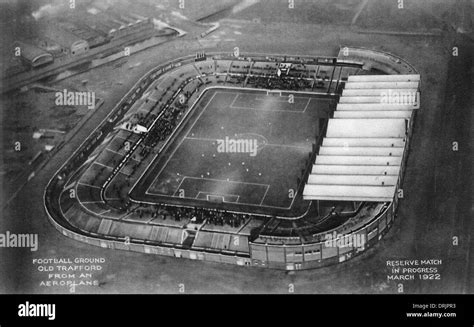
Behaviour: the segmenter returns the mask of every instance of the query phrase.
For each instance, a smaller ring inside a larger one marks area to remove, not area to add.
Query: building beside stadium
[[[85,53],[89,50],[89,45],[86,40],[79,37],[73,33],[69,30],[62,27],[60,23],[56,22],[55,23],[42,26],[42,32],[44,33],[44,37],[42,39],[45,43],[45,47],[50,47],[55,45],[59,45],[63,53],[74,56],[79,55]]]
[[[104,248],[135,251],[183,258],[289,270],[308,269],[346,261],[376,244],[393,224],[403,192],[402,185],[416,113],[420,106],[420,76],[410,64],[391,54],[360,48],[343,48],[336,58],[274,55],[210,53],[180,58],[157,67],[141,78],[90,136],[49,181],[44,197],[45,208],[54,226],[65,236]],[[235,144],[248,146],[241,151],[232,148],[231,140]]]
[[[19,41],[14,42],[14,47],[20,49],[20,54],[22,61],[26,63],[30,67],[37,67],[45,65],[50,63],[54,60],[53,56],[49,53],[40,48],[30,44]]]

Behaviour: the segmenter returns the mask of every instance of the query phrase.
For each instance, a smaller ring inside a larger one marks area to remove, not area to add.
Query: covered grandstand
[[[391,201],[395,196],[411,130],[411,125],[414,115],[413,109],[419,108],[419,103],[404,103],[392,104],[384,103],[384,96],[405,93],[418,94],[420,75],[363,75],[349,77],[333,118],[329,120],[328,130],[310,175],[303,194],[304,198],[308,200],[365,201]],[[328,175],[328,166],[333,166],[332,172]],[[348,95],[346,90],[357,90]],[[377,110],[367,110],[367,107],[373,108],[377,106]],[[410,83],[408,90],[406,83]],[[349,138],[352,144],[347,143]],[[356,84],[356,88],[351,87]]]

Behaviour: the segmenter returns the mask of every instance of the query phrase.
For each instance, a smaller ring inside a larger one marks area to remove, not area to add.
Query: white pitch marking
[[[155,184],[156,181],[161,174],[163,170],[167,165],[169,161],[173,156],[174,154],[181,145],[186,138],[187,140],[187,136],[201,116],[206,110],[209,105],[213,100],[216,94],[215,92],[209,101],[201,112],[197,118],[193,123],[185,137],[181,139],[180,143],[177,145],[173,151],[168,157],[166,161],[159,172],[156,176],[152,183],[151,182],[150,187]],[[149,194],[149,189],[145,192],[145,194]]]
[[[303,149],[308,149],[308,147],[292,145],[278,144],[268,143],[264,143],[265,146],[269,146],[284,147],[296,148]],[[192,140],[209,141],[209,142],[213,141],[217,141],[219,139],[205,138],[200,138],[188,137],[184,137],[187,139]],[[213,156],[215,156],[214,154]]]
[[[277,112],[292,113],[303,114],[304,112],[305,111],[297,110],[289,110],[271,109],[261,109],[249,107],[237,107],[233,106],[232,109],[241,110],[261,111],[266,112]]]
[[[305,113],[308,107],[310,102],[312,99],[313,98],[308,98],[308,100],[305,107],[304,108],[303,113]]]
[[[176,192],[180,189],[181,185],[185,179],[187,177],[183,177],[178,186],[175,190],[175,193],[174,191],[173,196],[175,196]]]
[[[263,203],[268,192],[270,186],[268,185],[266,190],[259,205],[262,206]]]
[[[239,96],[240,95],[239,93],[229,92],[228,93],[236,94],[235,95],[235,96],[233,100],[229,106],[231,109],[233,106],[233,105]]]

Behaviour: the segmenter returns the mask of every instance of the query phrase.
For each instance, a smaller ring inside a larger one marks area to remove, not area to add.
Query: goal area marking
[[[282,95],[282,91],[278,91],[268,90],[266,92],[267,97],[268,95],[275,96],[277,95],[281,97]]]

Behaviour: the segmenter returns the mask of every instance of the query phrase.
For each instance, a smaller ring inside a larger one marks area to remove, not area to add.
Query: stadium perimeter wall
[[[326,246],[325,242],[311,243],[299,245],[277,245],[250,243],[250,251],[249,256],[222,253],[213,253],[209,251],[200,251],[189,249],[185,249],[149,244],[142,240],[131,239],[127,241],[117,238],[109,237],[105,238],[98,235],[94,236],[69,225],[67,221],[57,211],[54,215],[54,209],[50,204],[52,189],[58,182],[58,177],[64,168],[78,152],[89,139],[85,140],[49,181],[44,194],[44,207],[50,222],[61,234],[74,240],[104,248],[126,250],[145,253],[150,253],[194,260],[204,260],[214,262],[235,264],[241,266],[254,266],[279,269],[294,270],[315,268],[343,262],[365,251],[376,244],[389,230],[396,218],[399,200],[398,191],[402,185],[409,149],[409,142],[412,132],[413,120],[412,116],[407,134],[402,163],[398,179],[395,195],[392,202],[385,206],[379,214],[366,225],[344,236],[359,234],[365,236],[365,245],[358,247],[338,247]],[[172,69],[181,65],[186,62],[192,62],[193,56],[187,56],[169,62],[153,69],[143,76],[117,104],[107,117],[97,127],[90,136],[92,136],[103,127],[105,121],[114,116],[127,99],[139,89],[148,78],[163,74]],[[363,60],[370,60],[372,50],[367,50]],[[361,60],[361,56],[355,59]]]

